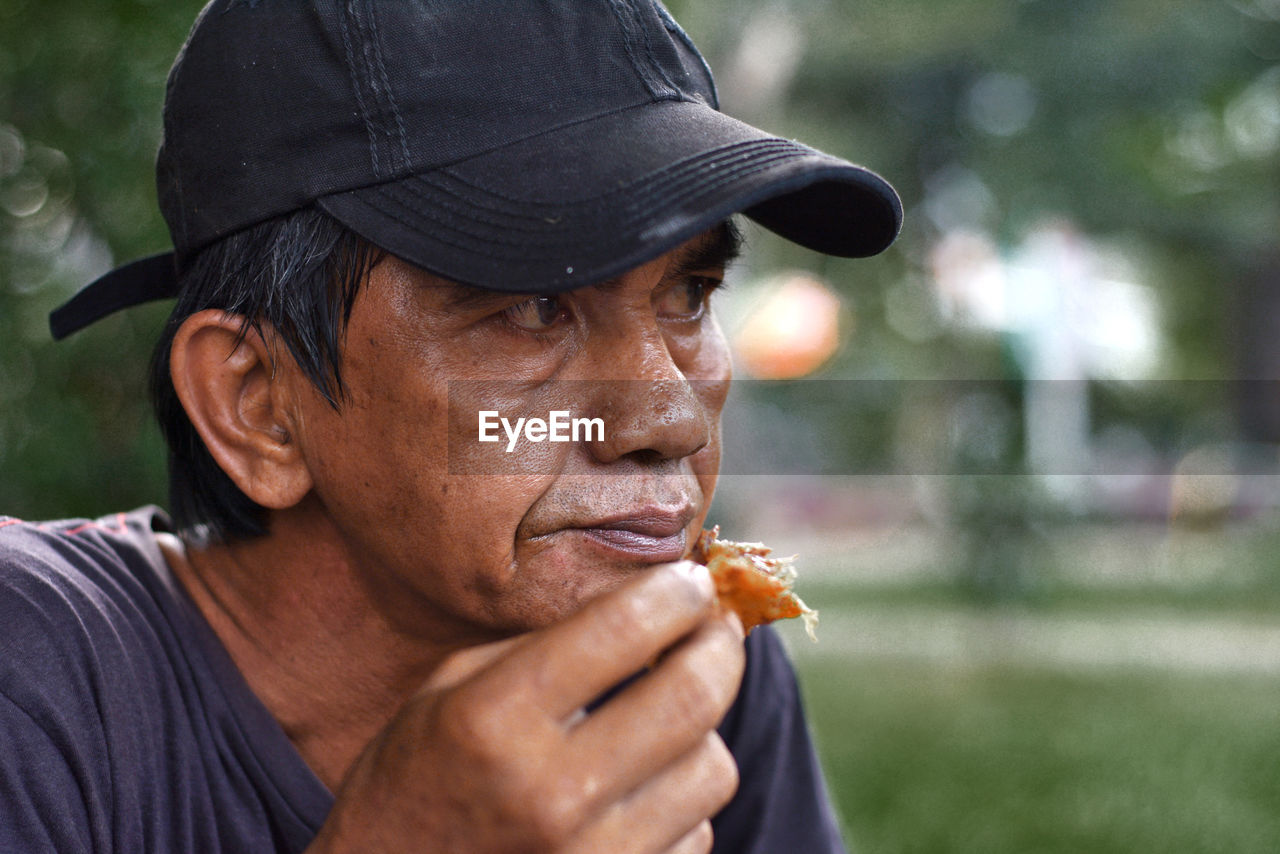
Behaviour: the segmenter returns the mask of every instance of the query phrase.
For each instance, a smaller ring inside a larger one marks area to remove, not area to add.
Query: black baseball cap
[[[470,286],[524,293],[551,293],[599,283],[652,259],[739,212],[794,242],[824,253],[849,257],[876,255],[896,239],[902,204],[887,181],[862,167],[753,127],[720,113],[712,75],[691,40],[655,0],[215,0],[200,13],[169,75],[164,106],[164,132],[156,167],[159,200],[175,249],[116,269],[87,286],[51,315],[52,334],[59,339],[118,309],[177,294],[179,272],[204,246],[269,218],[315,205],[366,240],[427,271]]]

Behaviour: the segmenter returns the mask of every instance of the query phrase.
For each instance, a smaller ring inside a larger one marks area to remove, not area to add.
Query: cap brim
[[[695,101],[660,101],[594,118],[422,174],[322,197],[316,203],[341,223],[374,244],[422,268],[455,281],[484,288],[544,294],[582,287],[613,278],[670,250],[739,212],[790,240],[825,254],[861,258],[879,253],[892,243],[901,227],[902,205],[891,185],[872,171],[789,140],[780,139]],[[86,286],[49,316],[53,338],[60,339],[117,310],[177,294],[175,254],[161,253],[118,267]]]
[[[696,102],[662,101],[602,116],[422,174],[322,197],[318,206],[364,238],[413,264],[454,281],[490,289],[536,293],[556,292],[598,283],[621,274],[685,242],[738,212],[790,240],[823,253],[849,257],[873,256],[891,244],[901,228],[902,206],[894,189],[874,172],[789,140],[780,139]]]

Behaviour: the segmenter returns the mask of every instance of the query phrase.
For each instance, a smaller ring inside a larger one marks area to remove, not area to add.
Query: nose
[[[672,355],[659,328],[651,323],[617,330],[595,362],[608,367],[607,372],[597,375],[623,375],[621,379],[594,381],[595,408],[604,422],[604,440],[590,443],[589,448],[596,461],[606,464],[628,457],[646,463],[680,459],[695,454],[710,443],[717,426],[697,390]]]

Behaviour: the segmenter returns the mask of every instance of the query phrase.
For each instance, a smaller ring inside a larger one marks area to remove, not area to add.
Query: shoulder
[[[255,696],[169,569],[156,537],[170,527],[164,513],[148,508],[102,519],[36,523],[0,518],[0,745],[22,741],[22,751],[0,751],[0,792],[20,792],[22,797],[0,797],[0,851],[267,851],[289,839],[289,850],[301,850],[319,826],[332,799]]]
[[[36,523],[0,517],[0,676],[0,693],[38,719],[82,707],[83,697],[106,698],[141,668],[144,650],[155,647],[156,624],[161,621],[164,566],[151,528],[167,523],[160,512],[151,508],[98,520],[74,520]]]
[[[112,773],[112,768],[131,768],[139,780],[149,777],[156,765],[144,758],[164,748],[147,746],[165,737],[155,717],[161,695],[156,691],[164,668],[156,626],[161,610],[156,591],[163,561],[154,542],[153,528],[166,524],[162,513],[149,509],[102,519],[33,523],[0,516],[0,740],[22,748],[4,751],[0,763],[0,788],[22,781],[0,808],[0,848],[21,842],[18,850],[87,850],[101,846],[123,830],[113,811],[132,801],[126,780]]]
[[[13,517],[0,515],[0,567],[8,573],[25,566],[62,563],[72,566],[84,566],[86,561],[99,561],[113,557],[118,560],[127,560],[129,555],[145,558],[160,555],[148,544],[154,544],[154,532],[169,529],[168,517],[161,509],[151,506],[94,519],[70,519],[50,521],[26,521]]]
[[[82,586],[101,583],[125,570],[164,561],[155,542],[155,531],[168,529],[168,518],[158,508],[149,507],[94,520],[81,519],[35,522],[0,515],[0,583],[9,586],[31,583]]]
[[[37,523],[0,517],[0,639],[8,664],[54,653],[66,654],[86,642],[120,642],[154,615],[157,594],[164,589],[165,566],[152,530],[168,522],[154,507],[96,520],[71,520]]]

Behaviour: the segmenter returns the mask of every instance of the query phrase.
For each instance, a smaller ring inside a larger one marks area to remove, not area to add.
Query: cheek
[[[302,442],[315,485],[315,493],[333,523],[348,540],[360,532],[399,531],[435,518],[430,510],[448,500],[442,475],[447,466],[447,397],[441,385],[423,379],[431,374],[416,368],[400,347],[387,344],[383,338],[353,326],[342,370],[346,393],[336,411],[313,392],[303,404]]]
[[[515,475],[537,481],[540,476],[548,482],[563,469],[571,448],[567,442],[559,441],[569,429],[569,415],[580,416],[582,411],[581,388],[575,384],[552,382],[538,384],[505,379],[456,381],[449,384],[448,471],[454,475]],[[552,412],[568,413],[554,422],[550,422]]]
[[[322,412],[308,420],[305,442],[316,495],[330,519],[349,541],[363,533],[401,531],[439,518],[435,510],[449,501],[447,482],[441,477],[447,460],[436,450],[447,446],[444,413],[431,399],[411,401],[397,396],[394,388],[380,387],[376,397],[354,392],[344,400],[340,412]]]
[[[696,333],[685,336],[672,336],[667,339],[668,348],[677,365],[689,380],[711,384],[724,383],[716,408],[717,413],[722,405],[732,373],[732,367],[729,344],[714,314],[706,317]]]
[[[423,382],[407,371],[382,371],[375,362],[351,364],[347,379],[352,390],[339,413],[322,403],[307,421],[306,441],[317,497],[353,560],[377,577],[399,580],[394,585],[415,590],[469,620],[484,622],[494,596],[508,585],[514,568],[516,531],[529,508],[546,489],[549,475],[541,472],[525,475],[505,473],[494,465],[521,455],[504,455],[501,445],[478,444],[474,402],[457,400],[459,391],[474,384]],[[378,374],[385,378],[380,382],[369,381]]]
[[[713,315],[708,322],[709,329],[699,337],[698,346],[687,355],[686,375],[692,384],[707,417],[712,423],[712,441],[691,459],[691,467],[704,497],[702,514],[695,520],[694,534],[701,528],[715,492],[721,460],[721,417],[728,395],[732,374],[732,365],[728,342]]]
[[[720,419],[728,395],[732,374],[732,364],[728,342],[713,315],[707,321],[703,331],[686,349],[672,349],[683,372],[692,385],[707,416],[713,420],[718,444]]]

